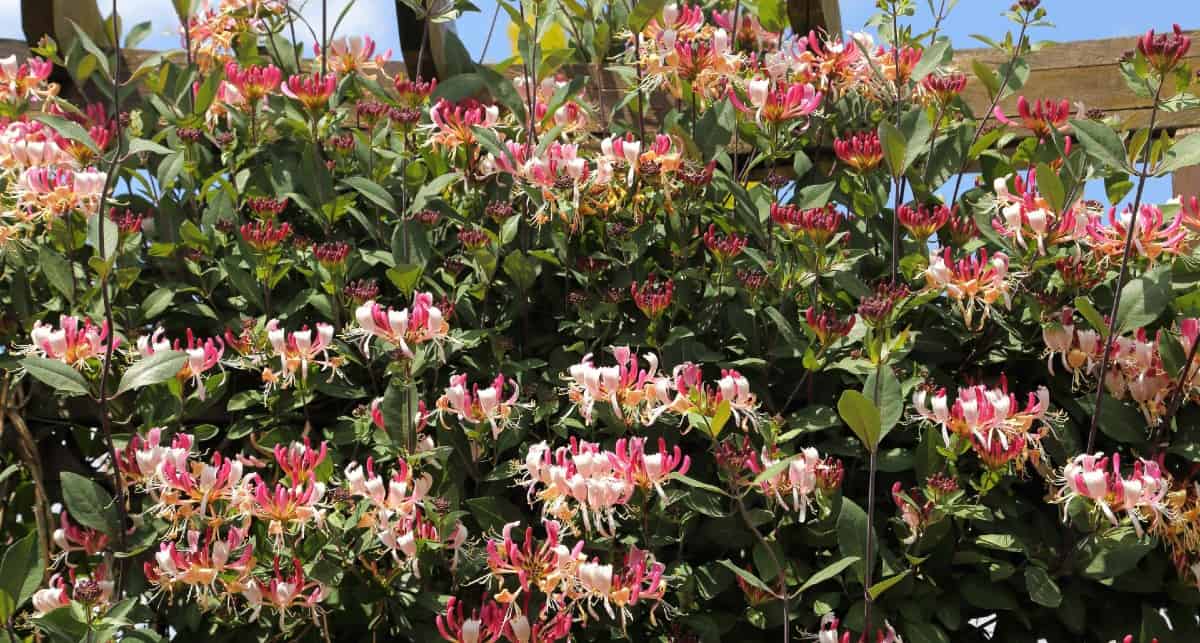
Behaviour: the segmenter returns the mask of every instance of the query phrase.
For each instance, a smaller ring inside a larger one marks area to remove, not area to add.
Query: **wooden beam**
[[[1147,127],[1152,99],[1137,96],[1127,86],[1120,70],[1119,59],[1136,46],[1136,37],[1117,38],[1068,42],[1052,45],[1025,57],[1032,71],[1025,85],[1001,103],[1001,108],[1010,115],[1014,112],[1017,97],[1062,99],[1066,98],[1081,103],[1088,109],[1098,109],[1108,114],[1119,117],[1126,127]],[[970,75],[972,61],[984,62],[993,69],[1008,58],[1002,53],[991,49],[957,51],[953,64]],[[1188,110],[1183,112],[1159,113],[1156,129],[1174,129],[1182,127],[1200,127],[1200,110]],[[986,89],[980,81],[972,75],[963,96],[978,117],[990,103]],[[1193,50],[1185,60],[1195,69],[1200,63],[1200,50]],[[1200,92],[1200,84],[1194,78],[1190,91]],[[1200,35],[1193,31],[1193,38]]]
[[[1175,196],[1189,197],[1200,196],[1200,166],[1189,166],[1176,171],[1172,176],[1172,194]],[[1200,130],[1194,130],[1180,131],[1176,132],[1177,138],[1186,134],[1194,134],[1200,132]]]
[[[813,31],[840,35],[842,30],[839,4],[839,0],[788,0],[787,5],[789,20],[794,32],[800,34],[806,34]]]

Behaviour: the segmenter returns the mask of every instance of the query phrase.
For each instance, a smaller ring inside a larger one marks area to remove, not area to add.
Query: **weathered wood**
[[[1200,166],[1191,166],[1175,171],[1172,176],[1172,194],[1176,196],[1192,197],[1193,196],[1200,196]],[[1194,129],[1189,130],[1183,130],[1175,132],[1177,137],[1185,135],[1200,133],[1200,130]]]
[[[1148,125],[1151,99],[1137,96],[1127,86],[1119,68],[1120,57],[1135,48],[1136,36],[1106,39],[1077,41],[1051,45],[1026,57],[1031,70],[1028,82],[1017,92],[1000,103],[1008,115],[1014,113],[1017,96],[1058,99],[1066,98],[1089,109],[1099,109],[1122,120],[1127,127],[1144,127]],[[976,49],[956,52],[954,65],[970,75],[972,61],[982,61],[992,68],[1006,61],[1005,54],[991,49]],[[1200,110],[1160,114],[1156,128],[1165,129],[1200,126]],[[978,116],[990,103],[986,89],[974,75],[962,95]],[[1185,60],[1195,68],[1200,67],[1200,51],[1193,50]],[[1193,82],[1192,92],[1200,91],[1200,83]]]
[[[841,25],[840,9],[838,0],[788,0],[787,7],[790,24],[795,33],[805,34],[811,31],[840,34],[842,30]]]

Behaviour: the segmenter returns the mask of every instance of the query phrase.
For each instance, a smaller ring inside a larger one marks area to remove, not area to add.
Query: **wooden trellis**
[[[1137,96],[1127,88],[1119,70],[1119,57],[1135,48],[1135,36],[1070,42],[1049,46],[1025,57],[1032,72],[1019,94],[1035,98],[1069,98],[1090,109],[1098,109],[1118,117],[1129,128],[1145,127],[1149,121],[1150,99]],[[94,2],[75,0],[22,0],[22,23],[28,43],[34,43],[44,35],[51,35],[63,43],[73,37],[70,21],[77,22],[90,32],[102,32],[99,12]],[[395,0],[398,30],[404,61],[395,61],[389,73],[416,73],[419,59],[422,76],[437,76],[444,25],[423,23],[401,0]],[[788,0],[788,15],[794,31],[824,30],[834,34],[842,31],[838,0]],[[1200,109],[1178,112],[1160,112],[1155,129],[1177,133],[1200,128]],[[957,52],[954,59],[956,65],[969,72],[972,61],[981,61],[993,67],[1003,61],[1001,53],[988,49],[968,49]],[[1200,194],[1200,166],[1179,169],[1172,178],[1175,194]],[[963,97],[978,115],[991,103],[982,83],[969,82]],[[605,83],[605,94],[591,97],[599,104],[614,105],[621,97],[614,83]],[[24,43],[0,40],[0,55],[28,53]],[[134,67],[152,53],[137,50],[128,52],[129,65]],[[1200,68],[1200,47],[1195,47],[1187,59],[1194,68]],[[1001,107],[1010,112],[1015,109],[1015,95],[1002,102]],[[1200,95],[1200,82],[1192,90]],[[425,54],[419,54],[424,42]]]

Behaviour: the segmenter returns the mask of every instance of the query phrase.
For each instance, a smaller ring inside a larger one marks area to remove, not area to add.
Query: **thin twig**
[[[1015,63],[1024,48],[1025,39],[1028,26],[1028,17],[1023,21],[1013,53],[1008,63],[1002,80],[989,106],[983,115],[967,148],[968,152],[964,157],[958,170],[954,189],[950,204],[956,204],[960,189],[964,172],[970,160],[970,149],[973,148],[982,134],[985,127],[1001,98],[1011,78]]]
[[[101,368],[99,388],[99,402],[101,417],[101,426],[109,456],[114,464],[112,468],[112,481],[114,488],[114,501],[118,514],[119,525],[116,534],[120,551],[124,552],[126,548],[126,531],[128,519],[125,503],[125,491],[119,470],[115,465],[116,452],[113,440],[111,422],[108,407],[109,403],[108,384],[112,369],[112,361],[115,345],[115,327],[112,303],[108,286],[108,277],[111,272],[111,266],[106,266],[100,277],[100,288],[108,337]],[[121,101],[120,96],[121,51],[120,36],[116,31],[117,0],[112,0],[114,63],[112,79],[114,120],[116,129],[115,146],[98,207],[99,211],[94,215],[102,218],[105,204],[110,196],[115,183],[114,178],[119,171],[122,149]],[[120,601],[124,590],[124,561],[129,559],[123,559],[115,575],[115,597]],[[101,254],[106,252],[105,226],[103,219],[98,226],[98,248]],[[102,260],[107,263],[110,258],[102,256]]]
[[[1114,297],[1101,364],[1093,413],[1089,430],[1086,452],[1090,454],[1093,450],[1105,389],[1104,381],[1108,368],[1116,331],[1120,306],[1121,293],[1129,272],[1129,261],[1138,223],[1138,217],[1146,181],[1150,174],[1149,167],[1149,156],[1153,145],[1148,144],[1144,147],[1141,163],[1142,167],[1138,172],[1138,183],[1129,223],[1126,227],[1126,237],[1120,269],[1113,293]],[[1154,96],[1148,131],[1153,135],[1159,109],[1162,87],[1166,82],[1166,78],[1161,78]],[[1113,217],[1117,216],[1114,208]]]

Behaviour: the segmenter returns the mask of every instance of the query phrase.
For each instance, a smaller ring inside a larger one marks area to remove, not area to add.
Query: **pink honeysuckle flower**
[[[330,369],[334,377],[340,364],[340,358],[329,355],[333,345],[334,329],[330,324],[316,323],[316,337],[306,325],[297,331],[288,332],[283,329],[277,319],[271,319],[267,324],[268,340],[275,357],[279,358],[280,372],[275,374],[266,368],[263,377],[269,389],[277,384],[282,388],[289,388],[298,382],[302,386],[306,386],[310,366],[314,365],[323,370]]]
[[[432,293],[414,293],[412,307],[399,310],[384,307],[371,300],[358,307],[355,312],[356,326],[349,331],[348,335],[359,340],[363,353],[369,356],[371,338],[378,337],[391,346],[399,349],[403,355],[410,358],[414,356],[413,348],[424,343],[433,343],[440,351],[442,343],[448,339],[449,327],[440,308],[433,305]]]
[[[867,131],[854,134],[849,134],[841,138],[835,139],[833,143],[835,154],[840,161],[858,174],[866,174],[879,167],[884,158],[882,146],[877,131]]]
[[[1124,512],[1129,518],[1138,536],[1144,533],[1143,522],[1158,524],[1172,513],[1165,499],[1171,488],[1170,476],[1164,473],[1156,460],[1137,459],[1130,475],[1126,478],[1121,470],[1119,455],[1115,454],[1109,458],[1100,453],[1078,455],[1065,465],[1056,483],[1060,487],[1055,501],[1063,504],[1064,520],[1067,519],[1068,503],[1075,498],[1085,499],[1092,505],[1114,526],[1120,524],[1119,512]]]
[[[111,346],[114,350],[121,344],[120,337],[111,336],[106,322],[99,326],[94,325],[89,319],[65,315],[61,315],[58,328],[36,320],[30,333],[32,344],[25,349],[25,354],[60,361],[81,370],[93,359],[102,359]]]
[[[776,126],[794,121],[812,114],[820,105],[824,95],[810,84],[804,83],[783,84],[768,78],[755,78],[747,82],[747,95],[750,106],[742,102],[736,91],[730,90],[729,95],[730,99],[739,110],[745,113],[754,113],[756,122],[762,125]]]
[[[331,71],[340,75],[358,73],[374,80],[374,72],[382,70],[384,63],[391,58],[392,51],[389,49],[379,55],[375,55],[376,43],[370,36],[337,37],[328,43],[328,51],[322,52],[320,45],[314,42],[314,54],[320,60],[326,52],[328,55],[328,66]]]
[[[281,70],[273,65],[260,66],[256,65],[242,67],[232,61],[226,64],[226,80],[234,86],[249,106],[254,106],[264,98],[274,93],[280,86],[282,75]]]
[[[318,581],[307,579],[303,571],[302,562],[298,559],[292,559],[292,574],[286,575],[280,570],[280,559],[276,556],[274,564],[274,576],[267,581],[255,578],[242,589],[243,596],[249,605],[251,613],[251,621],[256,620],[263,606],[269,606],[278,612],[280,629],[284,629],[287,615],[293,608],[308,609],[316,620],[318,605],[328,594],[328,588]]]
[[[474,127],[491,128],[499,121],[499,108],[494,105],[485,105],[473,99],[466,99],[455,104],[443,98],[430,109],[431,131],[429,142],[434,148],[444,148],[452,151],[462,146],[475,145]]]
[[[513,379],[507,379],[501,374],[496,377],[490,386],[481,389],[477,384],[468,390],[466,374],[451,375],[450,384],[437,402],[438,412],[456,415],[462,421],[474,424],[489,423],[493,439],[499,439],[500,434],[514,423],[513,410],[518,407],[517,401],[520,391],[518,383]],[[506,398],[504,393],[506,386],[512,391]]]
[[[1019,122],[1008,118],[1000,106],[996,107],[993,112],[994,116],[1003,124],[1015,127],[1024,127],[1030,130],[1040,139],[1046,139],[1054,131],[1069,131],[1069,126],[1067,121],[1070,116],[1070,102],[1066,99],[1056,102],[1048,99],[1035,101],[1032,106],[1026,96],[1020,96],[1017,101],[1017,109]]]
[[[329,101],[336,89],[338,80],[336,74],[330,73],[323,76],[319,73],[314,73],[310,75],[293,75],[282,85],[281,90],[284,95],[299,102],[310,112],[316,113],[327,109]]]
[[[1177,216],[1168,222],[1160,208],[1152,205],[1142,205],[1139,209],[1136,224],[1131,226],[1133,215],[1129,208],[1119,211],[1112,207],[1106,222],[1098,215],[1087,222],[1085,242],[1105,260],[1115,262],[1123,256],[1126,238],[1133,227],[1133,250],[1152,264],[1156,263],[1160,258],[1183,254],[1187,251],[1186,239],[1189,231],[1183,226],[1185,217]]]
[[[987,319],[994,304],[1003,303],[1006,308],[1011,305],[1011,290],[1008,256],[1002,252],[996,252],[990,256],[985,249],[957,260],[953,260],[950,247],[944,247],[940,253],[936,250],[931,251],[929,265],[925,272],[927,288],[939,291],[944,290],[961,313],[967,326],[971,327],[976,309],[982,311],[981,324]]]

